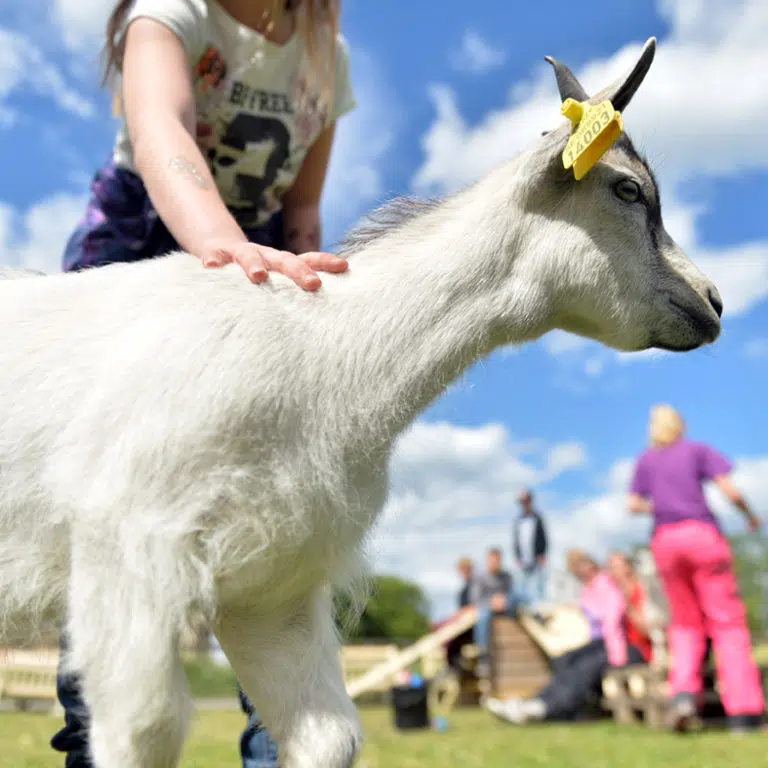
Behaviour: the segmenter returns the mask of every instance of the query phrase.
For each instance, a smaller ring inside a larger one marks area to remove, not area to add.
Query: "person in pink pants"
[[[629,506],[633,513],[651,513],[655,519],[651,547],[670,608],[669,640],[671,659],[669,681],[672,697],[668,726],[681,732],[699,726],[698,709],[703,684],[702,669],[707,637],[711,638],[715,651],[721,699],[733,731],[762,729],[765,706],[760,673],[754,661],[745,608],[735,574],[731,549],[706,501],[703,484],[712,480],[744,515],[751,531],[759,530],[760,522],[730,479],[731,463],[710,446],[686,439],[684,421],[679,413],[667,404],[651,409],[649,429],[651,446],[639,457],[631,484]]]

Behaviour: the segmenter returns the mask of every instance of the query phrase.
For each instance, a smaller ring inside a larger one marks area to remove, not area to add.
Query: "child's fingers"
[[[337,273],[346,271],[349,265],[347,260],[333,254],[322,252],[310,252],[299,255],[313,270]]]
[[[245,243],[236,248],[233,254],[233,260],[240,265],[250,280],[254,283],[264,283],[268,278],[268,266],[265,262],[263,254],[259,246],[249,243]]]
[[[266,268],[280,273],[292,279],[298,285],[306,290],[313,291],[321,287],[321,280],[304,258],[288,252],[271,249],[263,249],[262,256]]]
[[[204,267],[209,268],[221,267],[233,261],[233,257],[232,253],[228,248],[216,247],[208,249],[203,255],[202,262]]]

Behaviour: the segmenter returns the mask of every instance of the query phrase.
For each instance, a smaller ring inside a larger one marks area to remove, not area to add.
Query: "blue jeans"
[[[520,585],[518,593],[518,599],[522,605],[528,606],[532,606],[544,600],[546,588],[546,571],[545,567],[538,564],[530,568],[521,570],[517,579],[516,579]]]
[[[494,611],[488,606],[478,606],[478,619],[475,627],[474,640],[481,655],[487,654],[489,649],[492,621],[494,616],[515,616],[518,603],[518,601],[513,589],[508,596],[507,609],[501,612]]]
[[[278,748],[268,732],[261,723],[249,700],[238,684],[238,692],[242,709],[248,716],[248,724],[241,737],[240,748],[243,768],[279,768],[278,761]]]
[[[60,668],[57,677],[57,690],[58,698],[65,711],[65,726],[51,739],[51,745],[54,750],[66,753],[65,768],[93,768],[88,751],[87,707],[81,696],[79,678],[75,675],[65,675]],[[277,746],[259,720],[249,700],[238,686],[241,707],[248,716],[248,723],[240,738],[240,751],[243,768],[280,768],[277,759]],[[66,640],[62,637],[61,648],[63,653],[66,648]]]

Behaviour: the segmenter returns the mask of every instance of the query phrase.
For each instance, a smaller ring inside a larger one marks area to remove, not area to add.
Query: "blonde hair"
[[[268,13],[274,17],[282,6],[284,12],[296,12],[296,31],[306,46],[310,76],[314,79],[324,103],[329,104],[333,94],[336,54],[336,40],[339,29],[339,12],[340,0],[272,0]],[[124,24],[134,0],[118,0],[107,22],[105,43],[102,50],[102,85],[109,87],[113,92],[114,108],[120,110],[119,100],[114,92],[115,81],[121,65],[125,45]]]
[[[609,556],[608,561],[615,559],[619,560],[628,567],[628,568],[634,575],[636,572],[635,565],[633,560],[630,556],[625,553],[621,551],[615,550]]]
[[[670,405],[664,404],[654,405],[650,412],[649,427],[649,436],[652,447],[664,447],[670,445],[680,439],[685,434],[685,423],[680,413]]]
[[[570,573],[575,576],[577,575],[579,566],[583,564],[590,564],[599,570],[599,566],[594,559],[582,550],[572,549],[567,552],[566,557],[567,568]]]

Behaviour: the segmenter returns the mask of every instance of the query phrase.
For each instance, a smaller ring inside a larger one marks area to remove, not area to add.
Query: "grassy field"
[[[614,768],[625,765],[635,768],[724,768],[765,765],[768,734],[738,738],[716,731],[696,736],[682,737],[656,733],[641,728],[619,727],[607,722],[561,726],[546,726],[517,729],[498,722],[478,709],[454,713],[447,733],[398,733],[392,728],[388,710],[376,709],[363,712],[368,741],[360,768],[506,768],[512,764],[517,768]],[[46,744],[59,721],[43,714],[0,714],[0,768],[61,768],[63,762]],[[237,740],[243,721],[238,712],[205,712],[198,715],[182,763],[185,768],[238,768]]]

